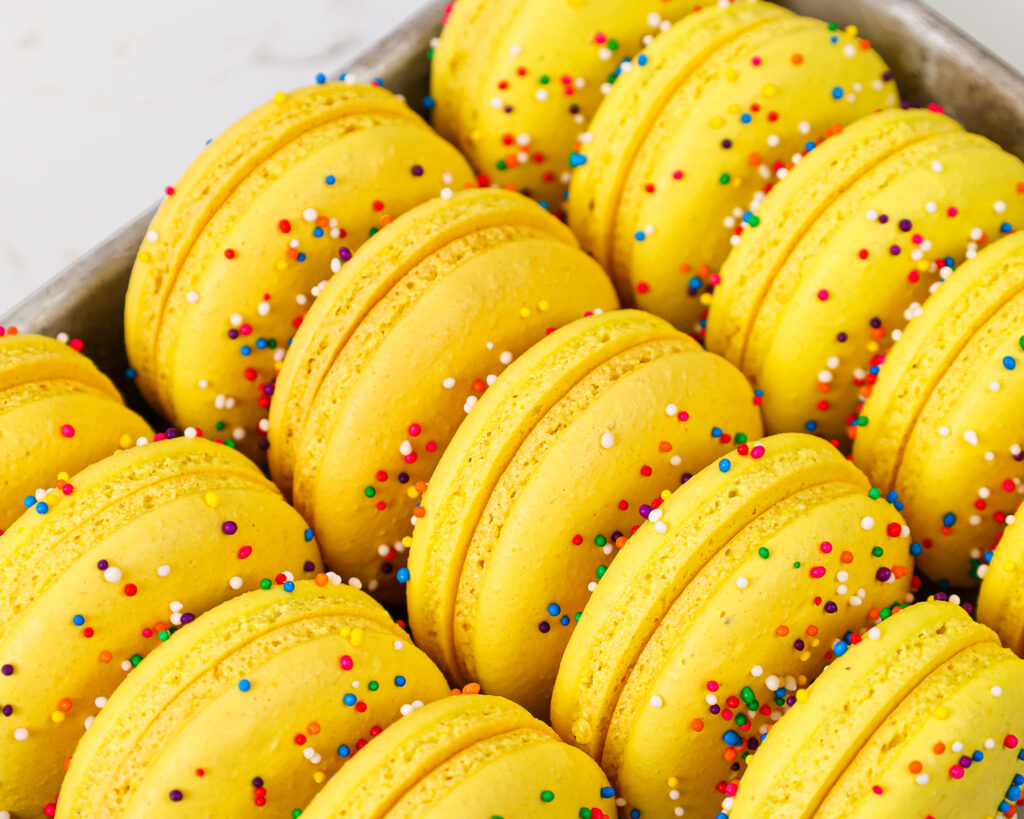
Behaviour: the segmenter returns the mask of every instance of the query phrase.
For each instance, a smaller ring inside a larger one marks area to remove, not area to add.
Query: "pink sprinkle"
[[[827,301],[829,298],[829,290],[822,289],[817,293],[819,301]]]
[[[810,576],[816,579],[820,578],[824,576],[826,572],[825,566],[816,566],[810,569]]]
[[[763,445],[757,444],[751,450],[750,454],[753,459],[759,459],[764,455],[765,451]]]
[[[713,681],[709,681],[707,684],[707,689],[712,692],[716,692],[719,688],[718,682]]]
[[[594,41],[599,44],[603,44],[607,42],[607,39],[605,34],[599,32],[599,33],[595,34]]]
[[[343,655],[340,659],[340,665],[341,669],[347,671],[352,669],[354,664],[351,656],[347,655]]]
[[[751,60],[752,65],[756,66],[760,66],[762,62],[762,59],[758,56],[754,56]]]
[[[421,432],[421,428],[419,424],[413,424],[409,425],[408,431],[410,435],[414,437],[418,436]]]
[[[678,420],[682,422],[689,420],[690,416],[688,412],[684,411],[680,411],[677,416]]]
[[[946,214],[950,217],[956,217],[958,214],[958,208],[954,207],[949,207]]]
[[[825,541],[820,544],[820,551],[823,553],[830,553],[832,550],[832,545],[829,541]]]
[[[962,779],[965,772],[963,767],[957,764],[950,767],[949,773],[952,778],[958,779]]]
[[[66,424],[61,427],[61,432],[64,437],[69,438],[73,438],[75,434],[75,430],[73,426],[69,424]]]
[[[252,551],[252,547],[248,545],[241,547],[238,551],[237,555],[239,559],[246,559],[251,555]]]
[[[425,447],[428,452],[434,452],[437,448],[437,444],[433,441],[429,441]]]

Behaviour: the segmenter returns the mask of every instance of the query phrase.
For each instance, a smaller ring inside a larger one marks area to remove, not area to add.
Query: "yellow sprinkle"
[[[802,703],[806,702],[809,698],[809,694],[807,689],[798,689],[795,694],[796,702]]]
[[[350,643],[355,647],[360,646],[363,640],[364,633],[362,628],[357,627],[352,629],[349,639]]]
[[[800,662],[807,662],[811,657],[811,652],[808,650],[804,650],[799,656]]]
[[[58,710],[51,713],[51,720],[55,723],[59,724],[63,722],[66,716],[64,712]]]
[[[917,264],[917,270],[920,272],[927,272],[930,266],[929,262],[924,260],[920,260]]]
[[[1018,569],[1016,562],[1012,561],[1007,561],[1003,566],[1004,570],[1009,573],[1013,573]]]
[[[774,84],[769,84],[764,86],[762,90],[763,95],[768,98],[772,98],[776,96],[778,89]]]
[[[702,293],[699,298],[700,303],[704,306],[709,306],[712,302],[712,295],[709,293]]]
[[[851,24],[846,27],[845,31],[849,36],[854,37],[858,36],[859,30],[856,25]]]
[[[343,626],[340,630],[340,634],[343,638],[347,638],[351,632],[351,627]]]
[[[142,251],[137,255],[140,262],[146,263],[152,260],[152,256],[149,251]]]
[[[680,782],[676,776],[672,776],[668,778],[667,783],[670,788],[676,788]]]
[[[950,713],[947,707],[939,705],[933,712],[933,714],[937,719],[944,720],[949,717]]]
[[[407,494],[409,498],[414,499],[418,498],[419,494],[414,487],[409,487],[407,490]]]
[[[731,186],[735,188],[742,186],[744,180],[741,176],[735,175],[731,177],[730,182]]]
[[[284,271],[288,265],[287,261],[283,260],[277,261],[276,265],[276,269],[280,271]]]
[[[471,141],[476,142],[480,141],[483,137],[483,132],[479,129],[475,129],[470,132],[470,137]]]
[[[667,500],[671,495],[671,491],[666,489],[667,490],[662,490],[661,494],[660,496],[662,500]]]
[[[530,315],[531,311],[528,307],[524,307],[520,309],[519,313],[522,318],[526,318]]]
[[[714,129],[719,129],[725,126],[725,120],[719,116],[715,116],[709,121],[709,126]]]
[[[69,480],[69,474],[65,471],[61,471],[58,475],[58,480],[62,480],[65,481]],[[122,437],[127,438],[131,441],[130,437],[126,435]]]
[[[820,644],[820,639],[818,638],[813,638],[810,643],[811,647],[814,648],[818,647]]]
[[[537,305],[538,311],[544,312],[548,310],[549,304],[547,300],[541,300]]]
[[[129,448],[132,442],[132,437],[126,434],[122,434],[119,439],[119,445],[121,449],[125,449]]]
[[[212,508],[216,508],[219,504],[219,496],[215,492],[209,491],[204,495],[204,501],[208,506]]]
[[[740,74],[733,68],[727,68],[724,73],[725,80],[732,82],[737,80]]]
[[[314,781],[319,784],[324,782],[326,778],[326,774],[321,771],[316,771],[313,776]]]
[[[273,97],[273,101],[277,104],[282,104],[287,100],[287,95],[282,91],[277,91]]]
[[[867,344],[867,348],[869,352],[874,353],[878,351],[879,347],[878,343],[875,341],[871,341]]]
[[[735,115],[741,113],[742,109],[738,103],[734,103],[729,106],[728,111],[731,115]]]
[[[412,543],[412,537],[407,535],[403,537],[401,541],[403,546],[407,548],[411,547]]]

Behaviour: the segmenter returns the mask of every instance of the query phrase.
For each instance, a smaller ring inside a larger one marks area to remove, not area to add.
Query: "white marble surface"
[[[317,72],[333,70],[421,5],[421,0],[31,0],[0,0],[0,312],[12,305],[69,262],[155,201],[165,184],[173,183],[206,139],[277,90],[310,82]],[[1024,71],[1024,53],[1019,46],[1024,0],[932,0],[933,5]]]

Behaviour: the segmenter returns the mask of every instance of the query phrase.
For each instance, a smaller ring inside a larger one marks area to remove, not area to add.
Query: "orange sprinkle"
[[[840,556],[841,562],[845,564],[849,564],[853,562],[854,557],[852,553],[848,551],[844,551]],[[871,616],[875,617],[878,615],[873,615]]]
[[[804,60],[804,56],[799,53],[794,53],[790,58],[792,64],[797,65],[802,64]]]
[[[914,760],[909,764],[908,768],[911,773],[916,775],[922,771],[923,767],[922,762]]]
[[[105,650],[100,652],[99,657],[99,661],[104,663],[108,663],[112,661],[112,656],[111,652]]]
[[[659,450],[662,452],[668,452],[672,450],[672,444],[666,441],[661,441],[659,444]]]
[[[937,755],[940,755],[945,752],[946,748],[945,744],[940,741],[935,744],[932,748],[933,752]]]
[[[785,625],[779,625],[775,631],[776,635],[783,637],[787,636],[789,633],[789,627]]]
[[[465,685],[462,690],[462,694],[471,695],[479,694],[481,690],[481,687],[479,683],[472,682]]]
[[[322,587],[326,586],[328,582],[328,576],[324,573],[317,573],[315,580],[316,585]]]
[[[72,709],[73,705],[71,698],[64,698],[59,701],[58,708],[64,712],[68,712]]]
[[[702,731],[704,727],[704,723],[702,719],[698,718],[691,721],[691,727],[694,731],[698,732]]]
[[[315,735],[320,733],[321,727],[319,724],[320,723],[312,722],[307,726],[307,733]]]

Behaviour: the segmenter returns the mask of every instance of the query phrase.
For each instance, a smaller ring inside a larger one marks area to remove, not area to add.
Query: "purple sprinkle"
[[[258,448],[262,450],[269,449],[270,445],[269,441],[265,438],[261,438],[258,443]]]
[[[881,224],[887,224],[889,220],[889,216],[885,214],[881,214],[878,218],[878,222]]]
[[[0,672],[5,676],[11,676],[15,670],[11,664],[5,664],[2,666],[0,666]]]
[[[238,528],[236,523],[233,521],[227,521],[222,524],[222,531],[227,535],[232,535],[236,533]]]
[[[344,261],[350,260],[352,256],[352,253],[350,249],[346,247],[340,247],[338,253],[339,257]]]
[[[252,781],[252,786],[258,788],[263,787],[264,783],[261,777],[255,777]]]
[[[882,567],[877,570],[876,575],[876,579],[880,581],[884,582],[888,581],[892,574],[891,570],[886,567]]]
[[[167,439],[172,439],[178,436],[178,432],[174,427],[166,429],[164,434]]]
[[[845,343],[848,339],[848,335],[844,332],[840,332],[837,336],[837,340],[841,343]]]
[[[891,255],[896,256],[900,255],[902,249],[898,245],[894,245],[890,247],[890,251]]]
[[[547,633],[550,631],[550,627],[549,622],[543,621],[539,623],[538,628],[541,633]]]
[[[304,564],[304,571],[309,572],[313,571],[315,568],[315,564],[311,561],[306,561]]]
[[[390,574],[393,569],[392,563],[388,562],[383,562],[381,565],[380,570],[382,574]]]
[[[179,789],[175,789],[170,791],[169,796],[171,801],[177,802],[183,800],[183,794]]]
[[[652,511],[652,507],[646,504],[644,504],[639,507],[639,514],[646,520],[651,512]]]
[[[967,756],[961,756],[959,762],[961,767],[968,768],[971,766],[972,761],[971,757]]]
[[[720,713],[721,707],[716,704],[712,704],[709,709],[712,714],[716,715]]]
[[[833,614],[838,611],[838,607],[836,603],[831,601],[826,603],[824,609],[826,613]]]
[[[228,335],[230,339],[234,340],[239,337],[239,333],[237,329],[232,328],[228,330]]]
[[[185,625],[191,622],[195,619],[195,615],[190,613],[184,613],[181,618],[181,624]]]
[[[411,171],[413,176],[419,177],[423,175],[424,171],[421,165],[417,164],[412,167]]]
[[[106,570],[109,566],[108,561],[104,560],[100,560],[97,564],[97,568],[102,571]]]
[[[2,712],[5,717],[11,716],[13,712],[13,707],[9,704],[5,704],[2,709]]]
[[[803,650],[805,646],[803,639],[797,639],[794,643],[794,648],[799,651]]]
[[[891,70],[886,70],[882,76],[883,81],[888,82],[893,79],[893,74]]]
[[[899,226],[900,230],[906,232],[912,229],[912,222],[908,219],[904,219],[899,222]]]

